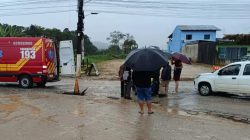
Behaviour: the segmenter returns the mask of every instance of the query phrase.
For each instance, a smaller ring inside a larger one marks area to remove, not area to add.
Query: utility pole
[[[76,76],[79,77],[80,77],[81,73],[81,64],[82,46],[84,45],[83,42],[83,36],[84,36],[83,32],[84,24],[83,22],[84,18],[83,3],[84,3],[83,0],[78,0],[78,16],[77,31],[77,44],[76,42],[77,48],[77,65]]]
[[[81,51],[84,50],[81,48],[84,48],[84,38],[83,40],[84,35],[83,32],[84,24],[83,19],[84,21],[84,9],[83,11],[84,0],[78,0],[78,15],[77,32],[77,41],[76,43],[77,47],[76,54],[77,52],[77,57],[76,61],[77,59],[76,75],[74,91],[74,94],[79,94],[79,90],[78,79],[81,75],[81,66],[82,56],[82,52],[83,54],[85,53]]]

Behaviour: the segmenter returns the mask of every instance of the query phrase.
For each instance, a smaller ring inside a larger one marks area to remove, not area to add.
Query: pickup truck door
[[[248,64],[246,64],[241,76],[239,76],[239,92],[242,93],[250,93],[250,63]]]
[[[238,80],[241,67],[240,63],[235,65],[231,65],[220,70],[217,77],[216,77],[214,82],[215,84],[215,91],[225,92],[238,93],[239,91]]]

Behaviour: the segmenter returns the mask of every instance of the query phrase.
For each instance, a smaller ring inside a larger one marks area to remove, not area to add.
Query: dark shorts
[[[152,92],[150,87],[148,88],[144,88],[136,87],[137,99],[139,102],[146,101],[147,101],[147,102],[152,100],[151,94]]]
[[[173,77],[174,81],[179,81],[180,79],[180,77],[182,69],[177,69],[175,70],[174,71],[174,76]]]

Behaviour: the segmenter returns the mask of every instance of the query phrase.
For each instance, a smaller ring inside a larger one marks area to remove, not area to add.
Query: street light
[[[84,36],[83,36],[82,45],[82,61],[83,61],[85,56],[84,51]],[[84,18],[90,15],[95,15],[100,14],[96,12],[92,12],[90,13],[89,13],[85,15],[84,14],[83,21],[84,19]],[[84,35],[84,24],[83,25],[83,35]],[[82,22],[84,23],[84,21]],[[79,74],[80,74],[80,73],[79,72]]]
[[[85,17],[89,16],[90,15],[95,15],[100,14],[96,12],[92,12],[90,13],[85,15]]]

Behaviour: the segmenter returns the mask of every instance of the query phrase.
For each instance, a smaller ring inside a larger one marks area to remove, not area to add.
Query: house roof
[[[220,31],[220,29],[213,25],[179,25],[176,27],[183,31],[206,31],[210,30],[215,31]]]

